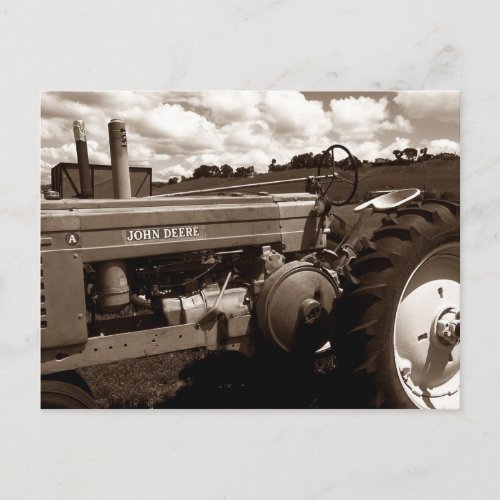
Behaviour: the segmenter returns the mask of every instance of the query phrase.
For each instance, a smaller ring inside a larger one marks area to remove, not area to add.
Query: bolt
[[[83,314],[79,313],[81,314],[78,314],[78,319],[82,319],[83,318]]]
[[[411,373],[411,369],[409,367],[405,367],[400,370],[400,372],[402,377],[404,381],[407,381],[409,378]]]
[[[73,254],[73,258],[76,259],[78,258],[78,254],[74,253],[76,254]]]
[[[317,319],[319,319],[321,311],[319,307],[312,309],[309,314],[305,317],[305,323],[310,325],[315,323]]]

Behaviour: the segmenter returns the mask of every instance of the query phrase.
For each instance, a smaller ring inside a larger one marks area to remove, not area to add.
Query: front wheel
[[[91,392],[88,386],[82,378],[76,373],[71,372],[63,372],[43,377],[41,381],[41,409],[91,409],[95,408],[95,402]]]
[[[358,283],[347,286],[342,301],[340,325],[332,339],[340,373],[345,376],[345,389],[352,392],[350,401],[357,401],[356,407],[367,403],[372,406],[399,408],[459,408],[460,400],[460,280],[459,215],[458,206],[448,202],[432,201],[399,210],[395,215],[385,218],[382,227],[374,231],[373,237],[359,248],[359,257],[353,262],[351,273]]]

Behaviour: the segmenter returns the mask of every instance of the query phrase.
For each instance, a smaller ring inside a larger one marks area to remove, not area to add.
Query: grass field
[[[200,349],[93,367],[86,368],[79,371],[91,388],[99,408],[217,408],[344,407],[341,397],[336,396],[335,388],[336,384],[333,358],[329,355],[315,360],[313,372],[299,378],[296,370],[279,367],[268,368],[236,352],[211,352]]]
[[[393,189],[415,187],[441,196],[445,192],[447,197],[459,198],[459,159],[455,160],[436,160],[400,166],[364,167],[359,168],[359,185],[356,200],[363,200],[369,191],[385,189]],[[169,193],[227,186],[242,185],[259,182],[273,181],[294,178],[301,178],[313,175],[317,172],[313,169],[295,169],[258,175],[252,178],[203,178],[173,185],[154,188],[154,194]],[[304,189],[302,183],[298,183],[249,189],[251,192],[266,191],[271,193],[290,192],[298,192]],[[338,185],[338,189],[347,189],[348,185]]]
[[[332,358],[328,356],[315,361],[313,372],[300,380],[291,373],[262,371],[262,366],[235,353],[215,353],[197,349],[83,369],[79,371],[91,388],[100,408],[151,408],[186,407],[230,408],[247,407],[347,407],[337,382]],[[434,161],[407,166],[369,168],[365,167],[360,170],[360,190],[356,198],[363,199],[367,191],[393,188],[416,187],[451,198],[459,198],[459,161]],[[279,179],[312,175],[311,170],[294,170],[257,176],[252,179],[200,179],[177,185],[163,187],[155,193],[198,189]],[[352,205],[336,208],[336,213],[350,225],[356,220]],[[300,191],[304,188],[299,184],[293,189],[288,185],[266,189],[270,192]],[[365,231],[366,236],[380,224],[380,216],[375,216]]]

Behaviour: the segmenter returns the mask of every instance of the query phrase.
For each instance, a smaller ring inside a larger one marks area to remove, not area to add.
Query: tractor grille
[[[41,279],[40,283],[41,301],[41,329],[42,335],[45,330],[46,330],[47,326],[47,321],[46,308],[45,297],[44,276],[43,263],[43,259],[41,259],[41,274],[40,279]]]

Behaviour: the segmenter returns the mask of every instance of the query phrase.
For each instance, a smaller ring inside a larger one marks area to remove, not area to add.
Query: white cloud
[[[267,172],[267,167],[271,162],[271,158],[268,152],[258,149],[252,149],[247,151],[238,153],[227,153],[221,163],[226,163],[236,168],[242,166],[248,167],[250,166],[254,166],[256,172]]]
[[[172,177],[176,177],[180,180],[182,176],[189,177],[191,176],[192,172],[191,170],[186,168],[179,164],[163,168],[155,172],[153,180],[166,181]]]
[[[380,140],[357,142],[351,142],[345,143],[351,152],[361,160],[373,161],[377,158],[384,158],[394,160],[395,158],[393,151],[398,150],[402,151],[407,148],[412,147],[419,149],[423,147],[428,147],[428,154],[438,154],[444,152],[454,153],[459,154],[459,145],[457,142],[447,139],[424,140],[419,143],[418,148],[409,138],[397,136],[390,144],[383,146]]]
[[[183,151],[193,151],[207,149],[217,149],[221,147],[221,139],[214,123],[203,116],[191,111],[187,111],[180,105],[163,104],[151,110],[144,111],[138,108],[123,111],[122,114],[129,124],[131,131],[144,137],[155,139],[158,146],[162,145],[170,150],[160,152]]]
[[[77,162],[76,149],[75,143],[68,143],[58,147],[43,147],[41,150],[42,161],[53,166],[60,162],[68,162],[75,163]],[[89,160],[90,164],[109,164],[110,161],[109,154],[101,150],[99,144],[93,140],[88,140],[87,144]]]
[[[141,143],[140,138],[136,138],[132,146],[128,148],[128,154],[129,162],[131,166],[151,166],[153,163],[164,162],[168,161],[170,159],[170,155],[162,153],[157,154],[154,149],[145,145]]]
[[[200,105],[208,109],[210,117],[217,123],[236,122],[254,120],[258,118],[260,113],[258,106],[262,99],[263,93],[251,91],[213,91],[201,93],[199,101]]]
[[[254,122],[235,122],[221,127],[220,131],[224,138],[224,146],[233,149],[242,150],[256,148],[269,148],[272,139],[272,135],[270,131],[269,126],[264,120],[258,120]]]
[[[358,142],[350,141],[344,144],[350,149],[351,153],[361,160],[373,161],[378,158],[395,159],[393,152],[395,149],[402,150],[408,147],[411,147],[411,143],[410,139],[403,137],[396,137],[391,143],[385,146],[383,144],[380,140],[375,140]],[[340,155],[338,159],[343,159]]]
[[[75,101],[62,98],[57,93],[45,93],[43,97],[41,105],[42,111],[42,115],[47,118],[53,118],[51,117],[71,119],[69,120],[81,119],[82,116],[86,116],[90,113],[95,114],[96,109],[86,104]]]
[[[355,144],[351,145],[351,153],[355,155],[358,159],[363,160],[373,161],[380,156],[381,145],[380,141],[365,141],[359,144]]]
[[[418,119],[427,118],[443,122],[452,122],[458,124],[459,120],[459,93],[454,91],[434,91],[432,92],[427,91],[423,92],[399,92],[393,101],[402,109],[405,116]]]
[[[53,119],[42,118],[41,123],[41,139],[42,143],[45,147],[58,146],[74,139],[72,127],[70,129],[68,120],[60,118],[51,118]]]
[[[50,184],[51,180],[51,168],[54,166],[42,160],[41,163],[41,170],[40,175],[42,184]]]
[[[309,101],[305,99],[304,95],[299,92],[294,92],[270,91],[265,94],[263,106],[263,117],[269,124],[272,130],[280,135],[288,135],[298,138],[307,139],[312,142],[316,138],[321,137],[327,134],[331,131],[331,124],[328,116],[323,109],[321,101]]]
[[[165,161],[169,159],[170,159],[170,155],[166,154],[156,154],[155,157],[156,160],[161,161]]]
[[[447,139],[436,139],[434,140],[426,141],[422,141],[421,145],[428,148],[428,154],[451,153],[460,154],[460,147],[458,143],[454,141]]]
[[[90,163],[101,164],[110,164],[110,156],[108,152],[102,150],[101,146],[99,145],[97,141],[91,140],[87,141],[89,160]],[[74,143],[72,147],[75,147]]]
[[[187,162],[195,166],[192,168],[194,168],[202,164],[209,165],[213,165],[219,163],[223,163],[219,154],[209,153],[202,153],[204,154],[194,155],[187,157]]]
[[[59,163],[62,162],[77,163],[76,147],[74,142],[64,144],[58,147],[41,147],[41,176],[44,183],[50,182],[50,170]],[[99,144],[93,140],[88,140],[87,143],[89,163],[94,164],[110,165],[110,159],[109,154],[101,149]]]
[[[387,97],[383,97],[377,100],[371,97],[362,96],[358,97],[351,96],[347,98],[337,99],[332,99],[330,103],[332,124],[334,132],[339,136],[341,141],[349,141],[372,140],[381,130],[394,130],[406,132],[412,131],[410,121],[398,114],[392,122],[390,116]]]
[[[411,147],[411,143],[409,139],[404,137],[396,137],[393,142],[382,149],[379,154],[379,157],[394,160],[395,158],[393,151],[395,150],[399,150],[401,151],[409,147]]]
[[[381,125],[382,130],[393,130],[406,133],[410,133],[413,131],[413,127],[408,119],[399,114],[394,117],[394,122],[388,121],[384,121]]]

